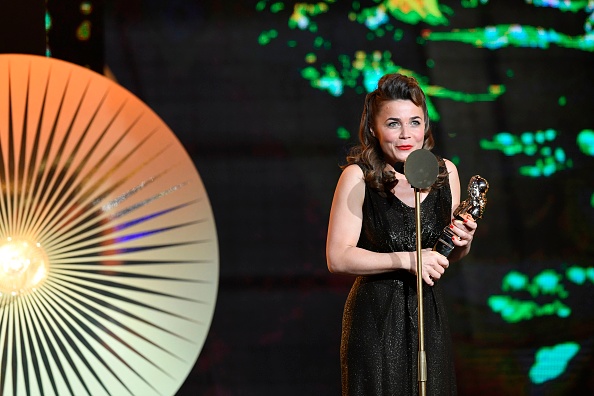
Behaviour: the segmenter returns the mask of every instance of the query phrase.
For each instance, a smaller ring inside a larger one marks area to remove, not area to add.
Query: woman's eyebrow
[[[397,120],[399,121],[403,118],[399,117],[388,117],[387,120]],[[423,117],[419,116],[413,116],[408,119],[420,119]]]

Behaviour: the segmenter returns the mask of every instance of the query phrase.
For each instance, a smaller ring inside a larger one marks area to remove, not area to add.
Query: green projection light
[[[567,282],[582,286],[588,283],[594,284],[594,267],[582,267],[573,265],[566,268],[564,272],[548,269],[542,271],[531,279],[527,275],[517,271],[511,271],[504,276],[502,281],[501,290],[525,298],[517,298],[510,295],[494,295],[488,298],[488,304],[492,311],[501,315],[502,319],[511,324],[546,316],[556,316],[562,319],[571,316],[571,308],[562,302],[570,296],[565,286]],[[568,363],[581,349],[580,345],[574,342],[566,342],[551,347],[547,346],[539,348],[535,355],[535,361],[529,372],[531,383],[538,384],[557,378],[565,372]]]
[[[492,140],[482,139],[480,142],[480,147],[485,150],[494,150],[501,151],[504,155],[509,156],[523,155],[529,157],[534,158],[534,164],[519,167],[519,173],[524,176],[533,177],[548,177],[561,170],[567,169],[573,167],[573,161],[566,156],[565,150],[561,147],[556,147],[552,145],[558,135],[558,131],[551,129],[532,132],[524,132],[519,135],[515,135],[508,132],[501,132],[495,135]]]
[[[590,156],[594,156],[594,130],[588,129],[582,131],[578,134],[577,139],[577,144],[580,150],[586,155]]]
[[[594,267],[581,267],[573,265],[567,268],[564,274],[552,269],[545,269],[530,280],[528,276],[518,271],[511,271],[503,277],[501,289],[503,292],[524,295],[531,298],[521,299],[508,295],[493,295],[488,300],[488,304],[492,311],[500,314],[503,320],[509,323],[514,323],[539,317],[555,315],[561,318],[571,316],[571,309],[561,301],[568,298],[569,294],[564,285],[564,281],[568,281],[574,284],[583,285],[587,282],[594,284]],[[540,304],[536,302],[537,298],[540,302],[545,299],[549,301]]]
[[[587,33],[581,36],[570,36],[556,31],[552,29],[547,29],[540,27],[517,25],[519,24],[509,24],[505,25],[488,26],[484,28],[463,29],[447,32],[441,32],[425,31],[423,38],[428,41],[443,41],[460,42],[472,45],[478,48],[485,48],[493,50],[508,47],[548,49],[552,43],[560,47],[592,52],[594,51],[594,42],[592,33]]]
[[[535,363],[531,368],[529,372],[529,376],[532,382],[536,384],[540,384],[556,378],[564,373],[570,360],[579,352],[580,348],[578,344],[572,342],[568,342],[551,347],[543,347],[538,350],[535,357]]]

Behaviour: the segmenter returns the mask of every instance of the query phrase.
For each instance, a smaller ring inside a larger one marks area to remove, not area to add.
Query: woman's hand
[[[473,239],[477,226],[477,224],[470,215],[466,215],[463,220],[456,219],[450,224],[450,228],[454,235],[452,239],[455,246],[462,247],[469,247]]]
[[[449,265],[448,259],[444,256],[430,249],[423,249],[421,253],[422,267],[422,278],[428,285],[433,286],[434,284],[434,280],[440,279]],[[412,261],[412,268],[410,268],[410,272],[416,275],[417,271],[416,260]]]

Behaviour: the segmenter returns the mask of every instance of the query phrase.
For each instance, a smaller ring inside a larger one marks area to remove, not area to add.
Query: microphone
[[[433,153],[425,149],[417,149],[408,156],[404,164],[404,174],[411,186],[417,189],[427,189],[436,181],[439,171],[439,165],[437,159]]]
[[[479,175],[475,175],[469,180],[468,191],[469,197],[461,203],[454,212],[454,218],[463,221],[469,216],[475,221],[482,218],[487,201],[486,196],[489,186],[488,181]],[[455,247],[451,239],[455,234],[447,225],[443,230],[433,250],[447,257]]]

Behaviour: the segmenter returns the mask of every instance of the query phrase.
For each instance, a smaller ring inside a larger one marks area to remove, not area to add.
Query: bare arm
[[[326,247],[327,264],[330,272],[354,275],[369,275],[383,273],[401,269],[416,273],[416,252],[402,252],[378,253],[357,247],[362,225],[362,207],[365,195],[365,187],[362,170],[356,165],[352,165],[344,169],[338,182],[331,208]],[[428,284],[433,285],[432,278],[439,279],[449,264],[446,258],[435,252],[428,250],[423,252],[423,278]]]
[[[448,257],[450,262],[454,262],[459,260],[466,256],[470,250],[475,231],[477,227],[477,224],[469,215],[465,222],[457,219],[452,221],[453,226],[452,230],[456,235],[453,240],[455,247],[451,254]],[[450,161],[446,160],[446,165],[449,172],[449,178],[452,195],[452,219],[454,211],[459,205],[461,201],[461,191],[459,175],[456,166]]]

